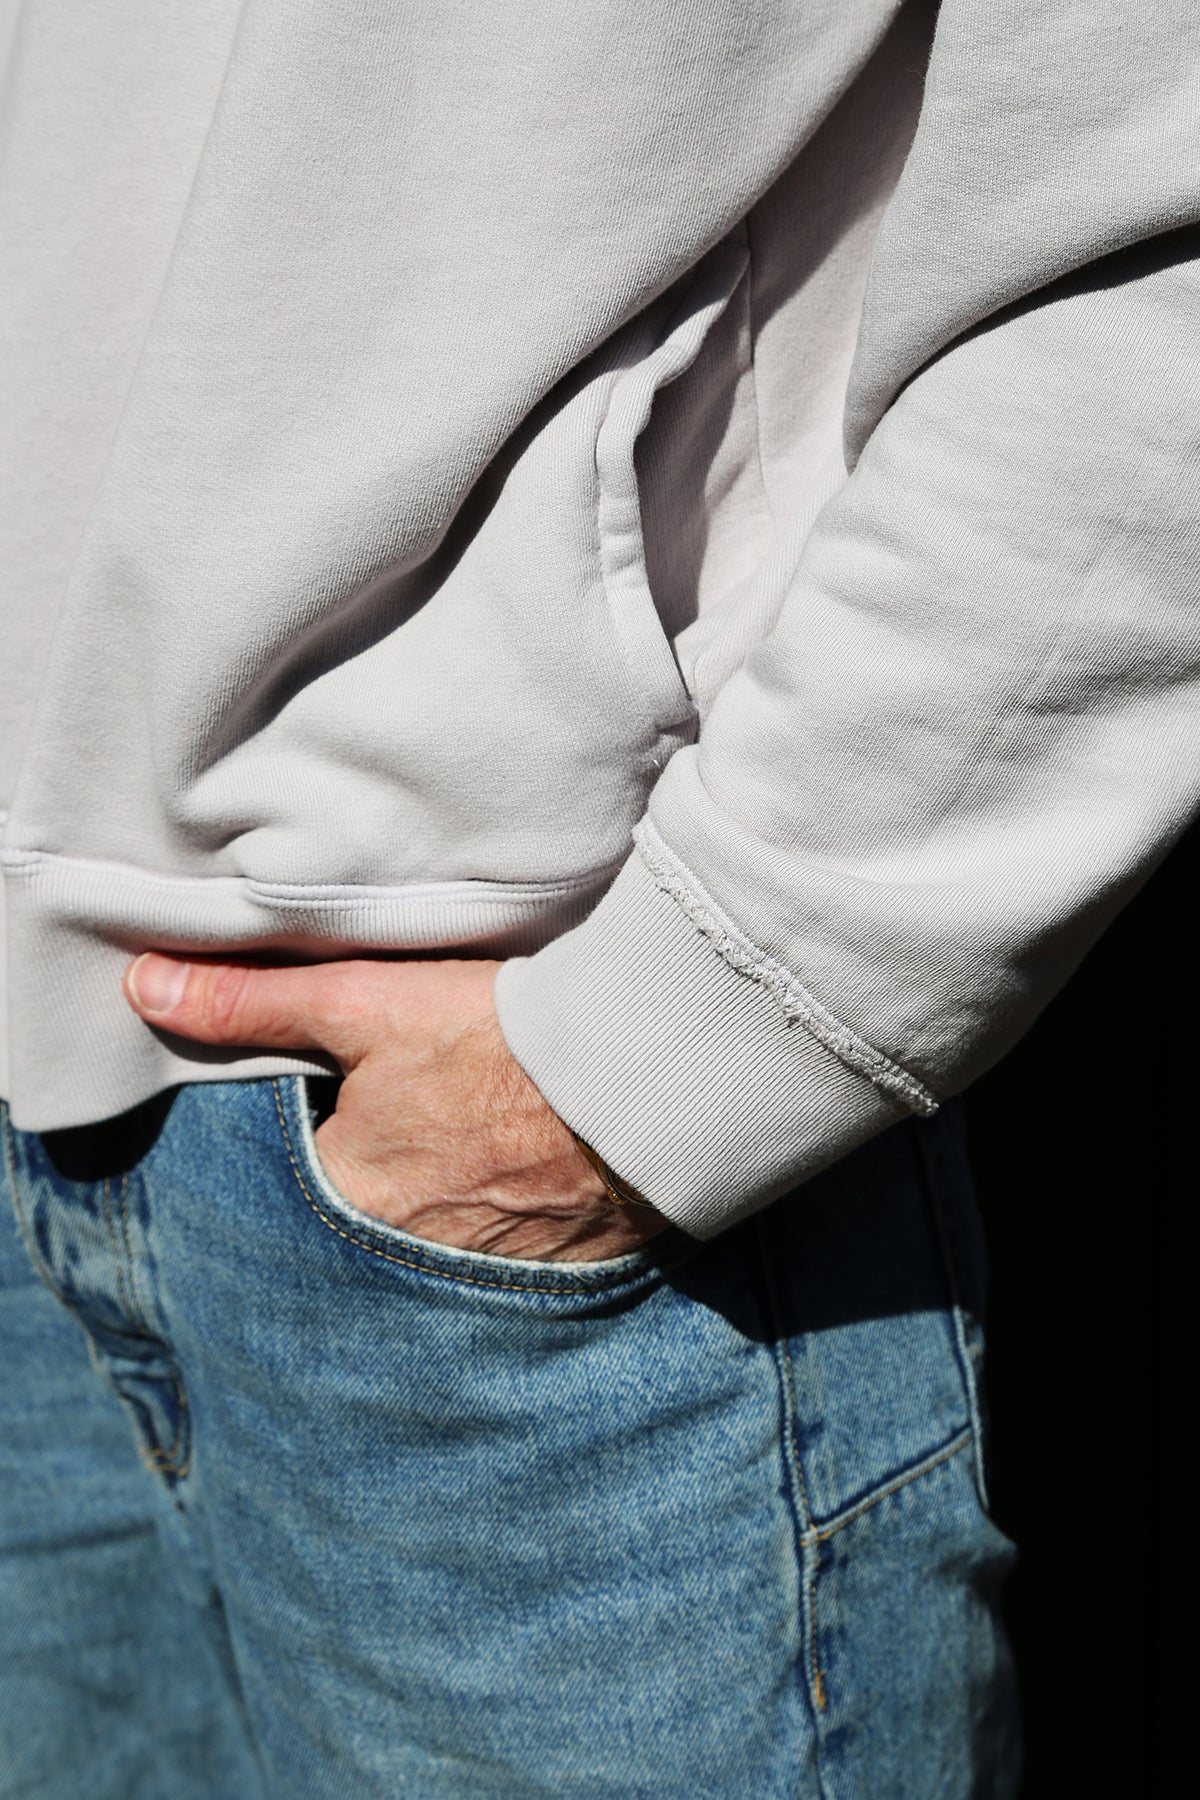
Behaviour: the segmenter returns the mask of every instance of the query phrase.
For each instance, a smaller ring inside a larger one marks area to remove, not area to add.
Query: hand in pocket
[[[617,1206],[563,1124],[509,1052],[496,1019],[492,993],[495,961],[345,961],[268,969],[230,961],[192,961],[150,951],[128,966],[123,983],[128,1002],[150,1025],[203,1043],[269,1050],[321,1051],[334,1057],[344,1074],[335,1110],[316,1132],[320,1158],[333,1184],[359,1210],[422,1238],[457,1248],[538,1260],[592,1261],[624,1254],[664,1230],[668,1222],[650,1207]]]

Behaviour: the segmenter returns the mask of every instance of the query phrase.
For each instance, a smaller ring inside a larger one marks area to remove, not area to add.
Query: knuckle
[[[246,1028],[248,1009],[247,1002],[252,971],[236,967],[220,967],[208,974],[201,1011],[204,1021],[213,1031],[223,1035],[231,1035]]]

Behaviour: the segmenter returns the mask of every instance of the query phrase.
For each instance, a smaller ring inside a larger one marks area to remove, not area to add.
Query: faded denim
[[[329,1085],[296,1079],[187,1086],[109,1124],[43,1138],[6,1128],[23,1247],[4,1208],[0,1505],[0,1793],[56,1800],[238,1800],[416,1796],[420,1800],[668,1800],[881,1800],[1016,1792],[1013,1684],[996,1598],[1012,1552],[982,1504],[978,1235],[954,1115],[895,1128],[777,1205],[705,1245],[672,1233],[648,1251],[594,1266],[519,1263],[431,1246],[361,1216],[329,1187],[315,1155],[309,1100]]]

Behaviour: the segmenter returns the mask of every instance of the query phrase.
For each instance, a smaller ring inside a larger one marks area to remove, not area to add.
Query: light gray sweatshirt
[[[391,949],[502,955],[498,1010],[511,1049],[566,1121],[684,1228],[711,1234],[909,1111],[928,1112],[1008,1048],[1193,814],[1200,785],[1197,451],[1200,415],[1200,9],[1193,0],[943,0],[664,0],[3,0],[2,347],[0,759],[7,977],[2,1088],[21,1127],[67,1127],[117,1112],[171,1083],[310,1067],[300,1058],[215,1052],[155,1035],[122,1001],[121,967],[141,947],[269,950],[306,959]],[[1113,1033],[1137,1031],[1137,994],[1113,995]]]

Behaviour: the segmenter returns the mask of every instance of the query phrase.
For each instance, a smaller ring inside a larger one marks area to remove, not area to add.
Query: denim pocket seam
[[[800,1565],[799,1572],[806,1616],[802,1622],[806,1645],[806,1685],[816,1716],[826,1711],[828,1694],[820,1657],[817,1586],[820,1573],[820,1542],[813,1520],[800,1451],[795,1373],[787,1336],[783,1326],[767,1240],[769,1225],[766,1213],[757,1218],[757,1242],[772,1334],[772,1349],[780,1384],[785,1433],[784,1457],[789,1471],[792,1502],[797,1524],[796,1537]]]
[[[553,1296],[564,1295],[601,1298],[617,1294],[650,1276],[660,1277],[665,1269],[653,1265],[641,1268],[628,1277],[620,1277],[608,1284],[539,1284],[510,1282],[460,1274],[417,1259],[400,1256],[347,1229],[327,1213],[314,1197],[298,1160],[277,1077],[272,1083],[275,1107],[292,1171],[308,1205],[326,1227],[345,1241],[383,1260],[428,1276],[486,1289]],[[434,1252],[443,1247],[431,1245]]]
[[[171,1375],[179,1405],[179,1417],[173,1442],[169,1448],[155,1445],[142,1450],[142,1459],[148,1469],[172,1482],[181,1481],[190,1472],[192,1456],[191,1414],[184,1385],[178,1371],[173,1369]]]
[[[66,1304],[61,1288],[38,1250],[26,1216],[20,1195],[14,1134],[8,1109],[4,1108],[4,1129],[6,1157],[12,1194],[13,1210],[20,1236],[35,1272],[44,1285],[61,1304]]]
[[[943,1446],[928,1454],[909,1468],[892,1477],[843,1512],[834,1515],[823,1523],[812,1522],[811,1540],[818,1544],[829,1540],[840,1531],[892,1495],[921,1478],[966,1449],[973,1449],[973,1428],[968,1424]]]
[[[173,1484],[182,1481],[191,1470],[193,1449],[191,1413],[182,1376],[172,1360],[169,1371],[179,1405],[179,1416],[171,1446],[145,1445],[143,1432],[140,1454],[145,1467]],[[133,1269],[128,1220],[128,1174],[121,1181],[121,1232],[129,1258],[128,1282],[121,1265],[112,1201],[111,1178],[104,1178],[101,1205],[112,1252],[118,1292],[124,1314],[150,1334]],[[12,1193],[12,1204],[18,1231],[35,1273],[61,1306],[69,1306],[61,1287],[39,1252],[21,1199],[14,1134],[7,1108],[2,1108],[6,1160]],[[93,1335],[85,1328],[89,1357],[99,1379],[106,1380]]]
[[[120,1214],[122,1239],[124,1243],[129,1285],[132,1303],[131,1310],[134,1317],[149,1335],[154,1335],[141,1296],[132,1244],[129,1222],[129,1172],[125,1171],[121,1173],[120,1196]]]
[[[110,1175],[103,1179],[101,1199],[102,1208],[113,1261],[119,1305],[123,1316],[145,1326],[145,1321],[140,1316],[140,1310],[133,1304],[117,1237],[112,1200],[112,1183]],[[123,1220],[123,1235],[128,1245],[127,1220]]]

